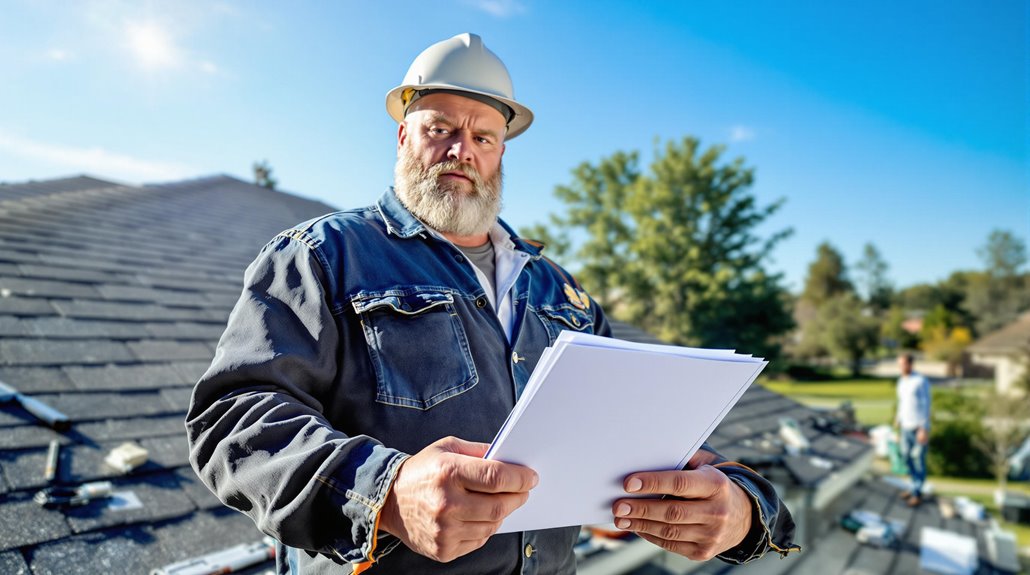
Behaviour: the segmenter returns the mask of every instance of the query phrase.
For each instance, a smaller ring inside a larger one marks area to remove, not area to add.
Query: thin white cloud
[[[742,142],[751,141],[756,138],[756,133],[754,129],[743,125],[734,125],[730,131],[730,138],[731,142]]]
[[[465,4],[499,18],[507,18],[525,12],[526,8],[519,0],[465,0]]]
[[[101,147],[82,148],[39,142],[0,132],[0,150],[23,159],[39,161],[69,172],[87,172],[117,179],[137,182],[180,179],[198,172],[182,164],[151,161],[109,151]]]
[[[46,52],[46,57],[51,60],[61,62],[69,60],[73,57],[73,54],[67,50],[59,48],[52,48]]]
[[[215,63],[208,61],[201,61],[198,66],[201,71],[207,74],[211,75],[215,75],[219,73],[219,68]]]

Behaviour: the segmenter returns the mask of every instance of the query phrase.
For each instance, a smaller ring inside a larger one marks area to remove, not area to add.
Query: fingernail
[[[616,527],[620,528],[621,529],[627,529],[630,525],[630,521],[627,519],[617,519],[615,523]]]
[[[635,492],[639,491],[642,487],[642,481],[638,478],[634,477],[629,480],[626,485],[626,492]]]
[[[620,503],[616,510],[616,515],[621,517],[626,516],[631,512],[631,508],[629,504],[625,503]]]
[[[535,474],[532,478],[530,489],[535,488],[539,483],[539,476]]]

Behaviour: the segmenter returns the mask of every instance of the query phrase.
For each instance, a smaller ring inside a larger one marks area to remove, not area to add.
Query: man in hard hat
[[[474,573],[573,573],[578,527],[495,535],[503,519],[526,501],[538,478],[532,469],[482,458],[544,350],[565,329],[610,336],[610,327],[602,311],[568,273],[542,256],[539,244],[520,238],[500,220],[501,160],[507,142],[531,125],[533,114],[515,99],[507,69],[476,35],[463,34],[431,46],[415,59],[402,85],[387,94],[387,111],[399,122],[395,184],[371,207],[329,214],[279,234],[247,269],[243,294],[232,313],[211,367],[197,384],[187,419],[191,465],[223,502],[251,516],[261,530],[279,540],[279,573]],[[792,548],[793,522],[769,483],[750,470],[702,448],[684,471],[634,473],[624,481],[629,498],[612,503],[616,525],[686,557],[745,562],[773,550],[784,554]]]

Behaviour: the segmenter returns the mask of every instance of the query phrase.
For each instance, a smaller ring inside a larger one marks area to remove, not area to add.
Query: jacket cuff
[[[351,488],[344,488],[338,480],[319,479],[331,486],[335,492],[344,494],[341,513],[351,521],[351,538],[335,541],[327,551],[341,561],[351,563],[373,562],[395,548],[401,541],[385,533],[378,533],[379,515],[401,464],[409,458],[408,454],[392,450],[388,450],[392,453],[381,459],[378,472],[366,469],[370,462],[366,461],[354,476]]]
[[[774,493],[764,493],[760,485],[771,489],[771,485],[759,475],[745,466],[732,462],[715,465],[747,493],[752,502],[752,511],[751,528],[741,543],[717,556],[722,561],[733,564],[744,564],[764,556],[770,549],[785,557],[791,552],[798,552],[802,549],[789,541],[793,536],[793,522],[785,509],[780,509],[780,504]],[[755,479],[761,479],[761,485]]]

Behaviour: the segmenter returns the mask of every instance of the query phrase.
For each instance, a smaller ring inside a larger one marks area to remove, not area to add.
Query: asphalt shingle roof
[[[0,573],[142,573],[179,560],[262,538],[249,519],[223,507],[193,475],[188,465],[183,421],[192,385],[205,369],[241,287],[243,270],[263,244],[292,224],[332,211],[331,206],[220,176],[156,186],[132,187],[84,176],[50,181],[0,185],[0,380],[70,416],[73,428],[64,434],[38,425],[29,414],[11,403],[0,407]],[[32,501],[33,493],[44,486],[43,472],[48,444],[54,438],[62,444],[58,481],[69,484],[108,479],[114,482],[116,491],[131,491],[143,506],[115,512],[103,500],[63,511],[45,509]],[[102,463],[109,450],[130,439],[149,451],[148,462],[125,476]]]
[[[971,345],[967,351],[971,353],[992,354],[1005,354],[1026,353],[1030,348],[1030,312],[1026,312],[1009,324],[993,332],[986,335]]]

